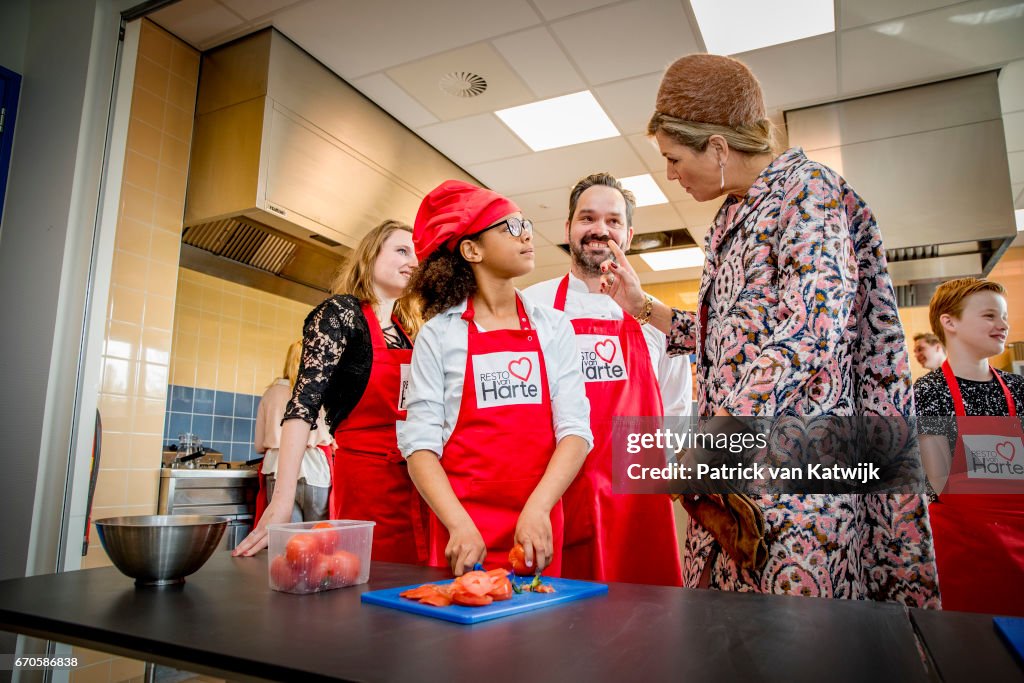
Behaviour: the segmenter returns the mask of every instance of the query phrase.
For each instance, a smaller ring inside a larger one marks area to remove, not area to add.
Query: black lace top
[[[285,411],[284,419],[302,419],[314,428],[321,405],[325,410],[328,424],[332,433],[359,402],[368,383],[373,357],[369,328],[358,299],[349,295],[336,295],[327,299],[311,311],[304,322],[302,359],[292,396]],[[395,325],[385,329],[385,340],[389,348],[412,349],[412,343]]]

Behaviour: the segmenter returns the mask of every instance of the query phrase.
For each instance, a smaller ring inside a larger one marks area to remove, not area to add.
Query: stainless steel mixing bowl
[[[95,523],[101,543],[115,566],[123,573],[135,579],[138,586],[159,586],[183,583],[185,577],[197,571],[209,558],[219,544],[227,526],[227,520],[221,517],[200,515],[156,515],[115,517],[97,520]]]

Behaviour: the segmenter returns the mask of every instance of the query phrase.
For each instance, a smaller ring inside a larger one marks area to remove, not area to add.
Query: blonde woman
[[[302,346],[300,340],[291,344],[287,351],[283,372],[265,391],[258,406],[255,430],[255,451],[264,455],[261,471],[261,484],[264,488],[267,504],[273,499],[282,431],[281,424],[298,375]],[[331,478],[330,467],[324,447],[329,447],[333,440],[320,412],[314,429],[309,430],[304,452],[302,456],[291,515],[291,522],[323,520],[327,518]]]
[[[362,240],[342,269],[329,297],[309,314],[304,325],[301,363],[293,393],[285,411],[276,480],[276,494],[256,528],[234,551],[235,555],[251,555],[267,545],[267,525],[289,521],[291,506],[287,503],[295,494],[302,455],[310,429],[314,429],[321,407],[337,444],[333,465],[330,518],[374,520],[373,559],[383,561],[416,563],[426,558],[425,507],[413,485],[397,446],[395,423],[405,419],[405,389],[412,352],[412,342],[419,325],[415,309],[402,296],[417,263],[410,226],[389,219],[371,230]]]

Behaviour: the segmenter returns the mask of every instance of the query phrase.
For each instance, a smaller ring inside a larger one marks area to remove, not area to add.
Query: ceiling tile
[[[404,91],[385,74],[375,74],[370,76],[352,81],[352,85],[408,127],[413,128],[436,123],[438,119]]]
[[[642,284],[650,284],[667,283],[686,280],[700,280],[703,270],[703,266],[699,267],[683,269],[675,269],[663,271],[652,271],[640,274],[640,279]]]
[[[850,94],[881,90],[887,87],[931,80],[1024,58],[1024,14],[1018,6],[1008,7],[1003,0],[978,0],[917,15],[886,25],[844,31],[840,43],[840,85],[843,93]]]
[[[524,289],[533,284],[556,278],[563,277],[567,271],[567,264],[565,265],[558,265],[538,266],[530,273],[514,280],[517,288]]]
[[[538,98],[544,99],[583,90],[586,86],[562,49],[557,44],[546,27],[539,27],[492,40],[495,47]]]
[[[749,66],[761,83],[768,109],[772,110],[834,98],[837,92],[836,47],[835,34],[826,34],[733,56]],[[793,76],[800,73],[799,79]]]
[[[570,258],[568,254],[558,247],[548,244],[543,246],[535,247],[535,263],[537,267],[557,266],[563,269],[564,273],[568,271],[570,264]]]
[[[720,198],[705,202],[697,202],[692,200],[675,202],[673,204],[684,220],[687,228],[698,244],[702,244],[702,240],[707,228],[714,220],[725,198]],[[700,234],[700,239],[698,239],[698,230]]]
[[[656,232],[679,229],[685,227],[684,221],[671,203],[635,208],[633,218],[633,226],[636,233]]]
[[[1024,151],[1008,152],[1008,160],[1011,184],[1024,183]]]
[[[1020,111],[1003,115],[1004,134],[1006,139],[1007,150],[1013,152],[1024,150],[1024,111]]]
[[[181,0],[152,14],[147,17],[176,36],[192,45],[204,45],[210,38],[231,30],[243,22],[240,17],[222,5],[206,0]]]
[[[560,188],[523,194],[516,194],[509,197],[520,207],[524,214],[536,223],[543,221],[558,221],[562,226],[567,216],[569,196],[575,180]]]
[[[416,132],[437,149],[461,166],[526,154],[531,152],[494,114],[488,113],[448,122],[444,122],[419,128]]]
[[[560,244],[565,242],[565,218],[562,219],[558,219],[542,221],[534,221],[534,231],[545,239],[551,244]]]
[[[658,180],[658,174],[664,175],[666,168],[665,160],[661,155],[655,142],[645,134],[633,134],[627,136],[629,143],[637,153],[654,177]]]
[[[582,177],[594,172],[605,170],[619,176],[626,177],[644,172],[643,164],[623,137],[609,139],[565,147],[506,160],[474,165],[466,170],[495,190],[506,195],[515,195],[560,187],[569,188]]]
[[[621,132],[625,135],[645,132],[649,121],[653,113],[657,93],[663,74],[659,72],[652,74],[594,88],[595,96]]]
[[[679,56],[698,51],[698,46],[680,0],[635,0],[631,2],[592,11],[553,23],[551,27],[590,84],[595,85],[662,71]]]
[[[425,107],[442,120],[451,120],[535,101],[535,97],[492,45],[486,42],[476,44],[429,57],[387,70],[387,75]],[[487,83],[486,89],[479,95],[472,97],[462,97],[450,94],[442,89],[440,81],[446,74],[468,72],[482,77]]]
[[[345,78],[354,78],[444,51],[533,26],[541,21],[527,0],[434,0],[430,2],[409,2],[405,0],[380,0],[376,2],[339,2],[335,0],[310,0],[275,17],[274,24],[319,59]]]
[[[303,0],[220,0],[220,2],[239,15],[248,21],[259,18],[272,13],[280,11],[290,6],[302,1]]]
[[[1001,108],[1003,112],[1011,112],[1024,110],[1024,60],[1018,60],[1008,64],[1000,70],[998,80]]]
[[[955,4],[962,0],[900,0],[896,3],[891,0],[838,0],[839,10],[838,15],[839,29],[846,29],[889,20],[894,18],[913,14]]]
[[[535,0],[534,3],[545,18],[550,21],[570,15],[613,3],[618,0]]]

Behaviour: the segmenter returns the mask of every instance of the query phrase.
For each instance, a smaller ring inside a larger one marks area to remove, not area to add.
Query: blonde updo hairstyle
[[[718,55],[694,54],[682,57],[667,69],[658,92],[655,112],[648,124],[647,133],[652,136],[660,131],[676,142],[702,153],[713,135],[721,136],[731,149],[748,154],[772,153],[774,148],[773,124],[768,120],[762,92],[757,79],[747,66],[735,59]]]

